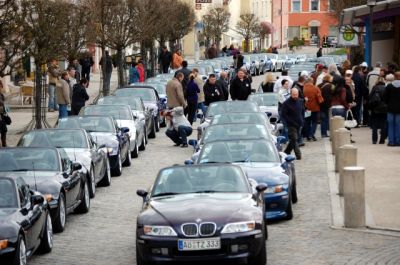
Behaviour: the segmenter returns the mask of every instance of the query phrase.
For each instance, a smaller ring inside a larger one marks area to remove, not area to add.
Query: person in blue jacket
[[[132,63],[129,73],[129,82],[130,84],[134,83],[138,83],[140,79],[139,71],[138,71],[136,67],[137,65],[137,63],[136,62],[132,62]]]

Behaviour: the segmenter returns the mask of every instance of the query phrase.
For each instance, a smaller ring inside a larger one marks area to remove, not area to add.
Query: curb
[[[331,205],[331,212],[332,226],[330,226],[332,229],[348,231],[352,231],[382,235],[396,237],[400,237],[400,230],[391,228],[376,226],[370,207],[366,204],[366,228],[344,228],[344,220],[343,197],[338,196],[338,173],[335,172],[334,167],[334,157],[332,154],[329,138],[325,138],[324,141],[326,157],[327,165],[327,171],[329,186],[329,193]]]

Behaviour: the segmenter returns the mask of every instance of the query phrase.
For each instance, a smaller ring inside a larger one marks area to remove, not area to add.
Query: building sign
[[[195,0],[196,5],[197,4],[206,3],[212,3],[212,0]]]
[[[344,26],[343,25],[340,29],[338,39],[338,44],[344,46],[358,46],[359,44],[359,39],[357,33],[359,29],[358,27]]]
[[[196,3],[195,6],[195,10],[201,10],[202,8],[201,4],[200,3]]]

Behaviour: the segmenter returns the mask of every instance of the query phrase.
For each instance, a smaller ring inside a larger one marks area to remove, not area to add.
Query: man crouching
[[[184,115],[183,107],[176,107],[171,110],[166,111],[161,114],[166,117],[167,125],[166,135],[175,143],[175,146],[188,147],[187,136],[190,136],[192,132],[192,128],[191,125]]]

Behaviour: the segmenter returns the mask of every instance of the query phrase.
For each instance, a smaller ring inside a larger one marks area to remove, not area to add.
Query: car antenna
[[[35,186],[35,190],[37,191],[38,190],[37,187],[37,183],[35,171],[35,164],[36,163],[32,162],[33,174]]]

